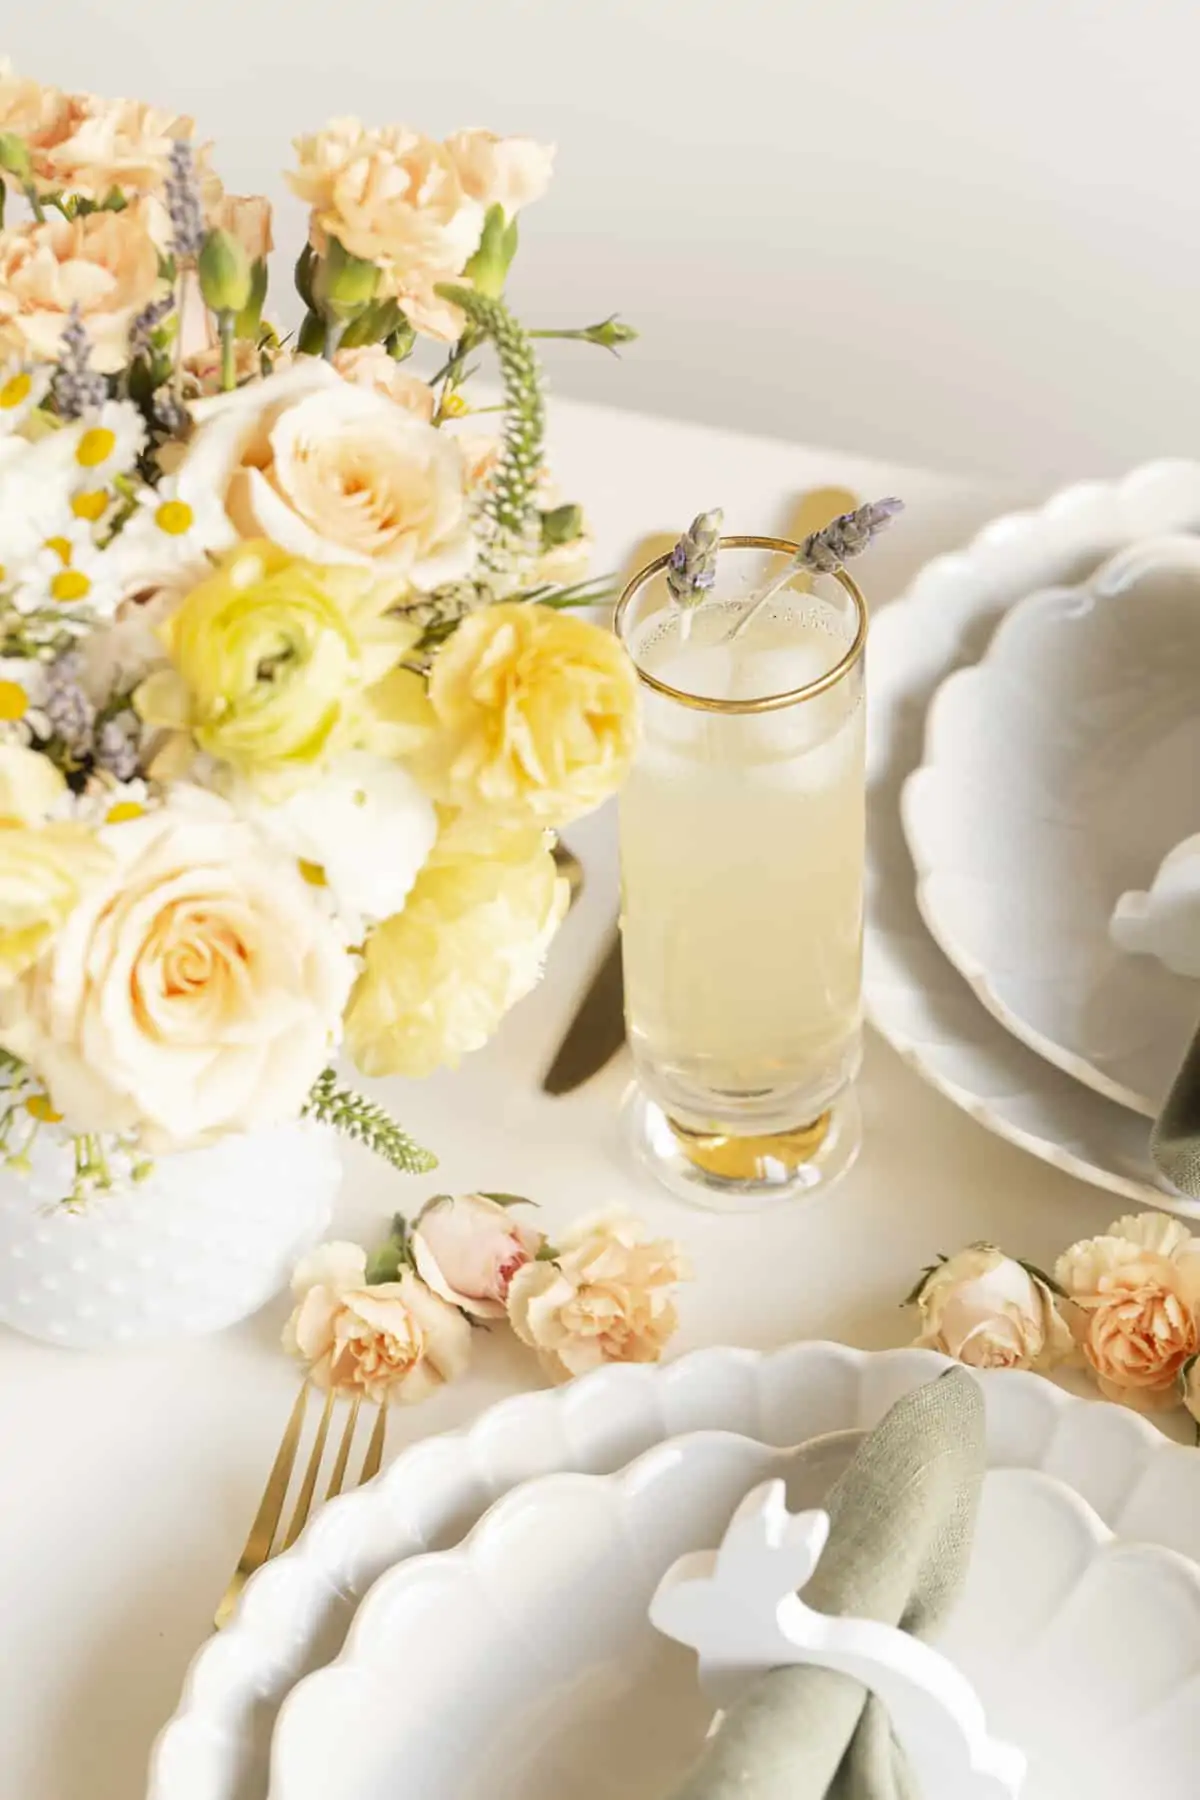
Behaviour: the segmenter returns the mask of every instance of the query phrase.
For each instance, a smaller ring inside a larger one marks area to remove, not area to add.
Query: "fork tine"
[[[345,1425],[335,1463],[326,1493],[326,1499],[337,1496],[341,1492],[361,1405],[361,1393],[356,1393]]]
[[[332,1386],[327,1392],[324,1406],[306,1472],[282,1546],[286,1550],[295,1542],[309,1515],[323,1457],[334,1403],[336,1390]]]
[[[309,1389],[307,1381],[302,1383],[286,1427],[257,1512],[236,1570],[216,1612],[214,1623],[219,1631],[229,1622],[246,1581],[268,1558],[283,1509],[301,1437]]]
[[[382,1460],[386,1431],[388,1407],[386,1400],[379,1403],[376,1421],[359,1478],[359,1485],[364,1484],[378,1473]]]

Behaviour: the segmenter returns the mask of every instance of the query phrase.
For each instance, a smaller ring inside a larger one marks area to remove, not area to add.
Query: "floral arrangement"
[[[61,92],[18,77],[0,67],[0,301],[0,1157],[26,1172],[50,1154],[68,1202],[145,1170],[151,1157],[309,1114],[353,1133],[406,1171],[434,1163],[381,1109],[340,1087],[330,1065],[341,1047],[365,1073],[422,1076],[480,1046],[536,978],[568,897],[553,860],[553,833],[615,790],[635,745],[636,678],[613,636],[565,610],[601,593],[582,579],[590,547],[581,508],[556,494],[545,464],[543,382],[531,340],[502,299],[523,209],[547,188],[552,150],[476,129],[439,142],[407,128],[340,120],[298,141],[289,183],[312,209],[295,279],[306,313],[294,342],[268,323],[270,205],[225,193],[192,123],[138,102]],[[505,390],[501,430],[479,432],[466,391],[479,352],[492,346]],[[548,333],[615,347],[634,335],[615,321]]]
[[[926,1269],[908,1301],[919,1308],[923,1328],[916,1342],[977,1368],[1020,1368],[1044,1372],[1064,1363],[1083,1364],[1107,1399],[1143,1411],[1167,1410],[1182,1405],[1200,1421],[1200,1243],[1179,1220],[1156,1212],[1118,1218],[1103,1235],[1074,1244],[1059,1257],[1052,1277],[988,1244],[977,1244]]]
[[[674,1293],[691,1272],[676,1242],[653,1239],[632,1214],[616,1209],[579,1221],[556,1247],[513,1212],[529,1202],[508,1194],[438,1195],[424,1207],[411,1227],[398,1215],[387,1241],[371,1255],[351,1242],[326,1242],[301,1261],[292,1280],[297,1303],[284,1331],[284,1348],[307,1364],[314,1383],[327,1390],[337,1388],[374,1402],[411,1403],[425,1399],[467,1367],[475,1325],[506,1320],[554,1381],[562,1381],[609,1362],[655,1362],[678,1325]]]

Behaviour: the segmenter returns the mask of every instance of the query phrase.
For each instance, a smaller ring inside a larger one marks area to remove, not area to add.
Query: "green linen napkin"
[[[803,1597],[819,1611],[895,1624],[921,1637],[933,1637],[956,1597],[966,1572],[986,1461],[983,1401],[980,1388],[968,1373],[958,1368],[900,1400],[864,1442],[825,1503],[831,1522],[828,1544]],[[892,1736],[885,1707],[852,1678],[812,1666],[779,1669],[762,1677],[728,1713],[698,1764],[670,1800],[920,1800],[906,1761]]]
[[[1196,1034],[1150,1137],[1153,1161],[1164,1176],[1184,1194],[1200,1198],[1200,1033]]]

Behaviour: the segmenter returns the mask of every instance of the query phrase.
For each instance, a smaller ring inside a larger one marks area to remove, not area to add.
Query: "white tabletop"
[[[174,1708],[185,1669],[236,1561],[296,1389],[296,1373],[277,1348],[285,1300],[235,1330],[157,1351],[106,1355],[57,1351],[0,1331],[0,1797],[11,1800],[130,1800],[142,1793],[150,1740]],[[825,1200],[743,1219],[691,1211],[658,1190],[627,1162],[614,1120],[630,1068],[624,1055],[575,1095],[551,1101],[538,1083],[610,930],[617,901],[611,809],[568,834],[586,867],[586,891],[554,946],[544,984],[457,1075],[377,1087],[405,1124],[439,1154],[438,1191],[485,1187],[525,1193],[542,1204],[550,1231],[588,1208],[623,1200],[690,1249],[697,1278],[685,1294],[678,1350],[712,1342],[767,1347],[802,1337],[829,1336],[871,1348],[906,1342],[913,1324],[898,1306],[923,1263],[976,1238],[996,1238],[1036,1261],[1109,1221],[1114,1202],[995,1139],[928,1088],[880,1041],[870,1040],[861,1087],[867,1144],[854,1174]],[[623,567],[641,535],[676,530],[700,508],[723,503],[732,530],[784,529],[798,494],[815,486],[846,485],[865,498],[898,491],[910,510],[873,553],[863,579],[875,604],[897,593],[921,563],[1027,495],[791,445],[564,402],[551,415],[564,493],[585,500],[598,536],[597,568]],[[474,1372],[431,1404],[391,1415],[388,1450],[464,1420],[503,1394],[539,1381],[536,1365],[506,1333],[477,1338]],[[396,1209],[416,1210],[432,1181],[406,1181],[354,1151],[335,1223],[336,1234],[373,1240]]]

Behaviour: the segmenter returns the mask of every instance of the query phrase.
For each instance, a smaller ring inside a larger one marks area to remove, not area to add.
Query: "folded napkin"
[[[1151,1152],[1158,1169],[1181,1193],[1200,1198],[1200,1032],[1191,1045],[1153,1130],[1151,1138]]]
[[[807,1604],[828,1614],[861,1617],[895,1625],[922,1637],[932,1637],[957,1596],[967,1568],[986,1459],[981,1389],[966,1372],[958,1368],[899,1401],[866,1440],[825,1503],[831,1522],[827,1547],[803,1595]],[[920,1800],[906,1761],[892,1737],[886,1709],[853,1678],[812,1666],[780,1669],[763,1676],[728,1713],[698,1764],[670,1800]]]

